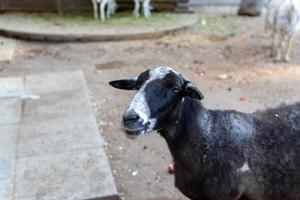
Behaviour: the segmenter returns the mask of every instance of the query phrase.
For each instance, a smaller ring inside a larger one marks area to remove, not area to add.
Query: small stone
[[[130,174],[133,176],[137,176],[138,175],[138,171],[136,171],[138,170],[134,171]]]
[[[118,146],[118,150],[121,151],[123,150],[123,147],[120,146],[119,148]]]
[[[158,175],[156,178],[155,176],[155,180],[158,182],[160,182],[160,178],[161,179]]]
[[[221,74],[217,76],[217,79],[222,80],[224,80],[228,78],[228,75],[226,74]]]
[[[37,100],[41,98],[41,96],[39,95],[27,94],[23,94],[21,97],[22,100]]]

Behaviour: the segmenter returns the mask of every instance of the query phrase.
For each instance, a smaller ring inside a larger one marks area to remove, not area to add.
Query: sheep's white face
[[[142,72],[138,77],[132,79],[120,80],[109,82],[112,86],[120,89],[137,90],[137,92],[133,98],[128,108],[123,115],[123,124],[125,132],[128,136],[135,137],[155,130],[164,129],[166,125],[171,123],[175,116],[175,112],[181,100],[187,93],[184,88],[191,83],[183,79],[183,77],[169,67],[159,67]],[[198,90],[198,99],[203,98]]]

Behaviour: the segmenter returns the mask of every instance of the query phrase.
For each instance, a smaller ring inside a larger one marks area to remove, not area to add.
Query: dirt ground
[[[155,40],[147,40],[120,42],[84,43],[45,43],[18,41],[17,48],[13,62],[2,64],[1,77],[73,70],[82,70],[85,74],[94,103],[99,127],[107,143],[107,154],[114,174],[118,189],[124,200],[146,200],[165,199],[186,200],[175,188],[173,176],[167,173],[167,168],[172,162],[167,146],[162,138],[154,133],[136,140],[128,140],[121,131],[121,115],[128,105],[134,92],[116,90],[108,86],[107,82],[111,80],[138,75],[142,71],[152,66],[163,65],[171,66],[198,85],[205,96],[203,102],[208,108],[219,109],[235,109],[240,111],[249,112],[267,107],[273,107],[283,102],[290,103],[300,101],[300,47],[300,37],[296,39],[291,55],[291,63],[274,63],[270,57],[270,40],[263,36],[263,17],[251,18],[235,16],[235,8],[219,8],[211,7],[198,10],[201,18],[198,25],[193,29],[176,35],[168,36]]]

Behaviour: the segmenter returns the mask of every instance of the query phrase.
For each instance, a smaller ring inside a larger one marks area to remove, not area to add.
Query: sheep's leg
[[[263,34],[262,32],[262,37],[267,38],[269,36],[271,31],[270,32],[270,28],[268,24],[265,24]]]
[[[107,17],[109,17],[115,14],[116,8],[117,6],[115,1],[114,0],[110,0],[108,4],[108,10]]]
[[[279,36],[279,38],[277,50],[276,57],[275,61],[279,62],[282,61],[282,55],[284,47],[285,42],[284,37],[285,39],[284,34],[285,33],[280,32],[278,36]]]
[[[112,7],[112,14],[114,15],[115,14],[118,7],[118,6],[115,0],[113,0]]]
[[[292,45],[293,40],[293,36],[291,36],[289,35],[286,42],[286,47],[284,56],[284,60],[285,62],[289,62],[290,60],[290,52]]]
[[[264,29],[263,36],[266,37],[270,35],[270,33],[272,34],[273,32],[271,24],[270,25],[269,20],[268,18],[270,14],[270,10],[268,9],[267,8],[267,12],[265,20]]]
[[[144,0],[143,3],[143,7],[144,15],[146,18],[150,17],[151,13],[150,2],[150,0]]]
[[[98,19],[98,5],[97,0],[92,0],[94,15],[94,17],[97,21]]]
[[[107,5],[106,18],[107,19],[111,16],[112,10],[111,12],[112,6],[112,1],[110,0],[108,0]]]
[[[272,37],[271,52],[270,57],[272,57],[276,56],[277,47],[276,44],[276,38],[277,40],[276,35],[277,37],[276,31],[272,31],[271,39]]]
[[[140,5],[140,0],[134,0],[135,6],[134,4],[134,9],[133,14],[137,17],[139,17]]]
[[[105,9],[107,2],[107,0],[102,0],[100,6],[100,12],[101,20],[104,21],[105,21]]]

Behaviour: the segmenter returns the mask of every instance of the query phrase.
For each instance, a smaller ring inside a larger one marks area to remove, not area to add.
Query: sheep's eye
[[[171,90],[176,93],[180,92],[180,89],[176,87]]]

